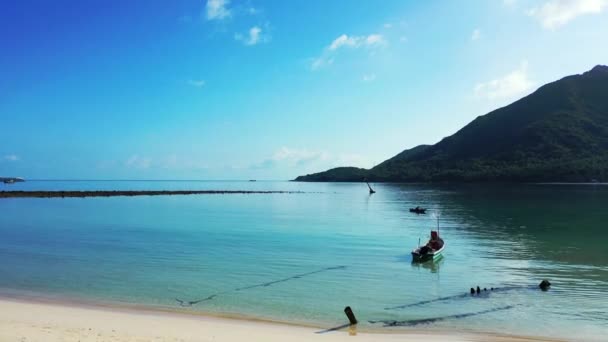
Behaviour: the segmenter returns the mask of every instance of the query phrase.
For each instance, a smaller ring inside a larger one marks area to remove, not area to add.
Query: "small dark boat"
[[[425,214],[427,209],[426,209],[418,206],[414,208],[410,208],[409,211],[413,213],[420,214]]]

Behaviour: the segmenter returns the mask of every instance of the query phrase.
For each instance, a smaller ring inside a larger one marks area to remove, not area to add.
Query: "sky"
[[[290,1],[234,0],[141,0],[33,1],[3,1],[0,11],[0,176],[19,176],[31,179],[255,179],[281,180],[338,166],[372,167],[405,149],[436,142],[452,134],[478,116],[517,100],[548,82],[587,71],[597,64],[608,64],[608,0],[508,0],[432,1],[294,0]]]

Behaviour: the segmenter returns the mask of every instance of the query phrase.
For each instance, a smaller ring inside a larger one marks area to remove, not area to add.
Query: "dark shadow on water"
[[[444,261],[444,257],[445,256],[441,255],[436,258],[436,259],[423,262],[417,262],[410,259],[412,268],[417,269],[424,269],[428,270],[432,273],[438,273]]]
[[[413,203],[420,203],[433,208],[441,208],[443,225],[449,233],[466,235],[479,244],[490,244],[497,240],[508,242],[515,248],[491,248],[484,251],[488,257],[511,259],[528,259],[532,258],[574,265],[588,265],[605,267],[608,254],[604,244],[607,234],[604,228],[608,215],[605,205],[608,201],[608,187],[604,186],[539,184],[386,184],[385,196],[401,209]],[[599,276],[596,270],[586,270],[587,275]],[[589,239],[590,236],[600,237],[596,239]],[[577,232],[572,234],[575,226]]]

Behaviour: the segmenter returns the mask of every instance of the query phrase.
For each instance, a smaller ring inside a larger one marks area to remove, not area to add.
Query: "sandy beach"
[[[390,333],[358,333],[353,328],[321,334],[316,333],[320,329],[283,324],[184,314],[141,310],[41,302],[17,299],[0,299],[0,341],[145,341],[289,341],[293,342],[302,341],[416,341],[423,340],[428,342],[445,341],[502,341],[506,342],[529,341],[550,341],[542,339],[490,335],[440,332],[436,333],[418,332]]]

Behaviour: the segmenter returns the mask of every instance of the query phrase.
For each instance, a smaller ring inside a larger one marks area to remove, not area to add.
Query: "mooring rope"
[[[247,290],[260,287],[266,287],[296,279],[300,279],[307,276],[323,272],[334,270],[344,269],[348,266],[333,266],[309,272],[299,274],[285,278],[268,282],[257,284],[236,288],[234,289],[216,293],[204,298],[196,300],[191,301],[175,298],[179,305],[183,307],[189,307],[202,302],[211,300],[219,296],[227,293],[232,292]]]

